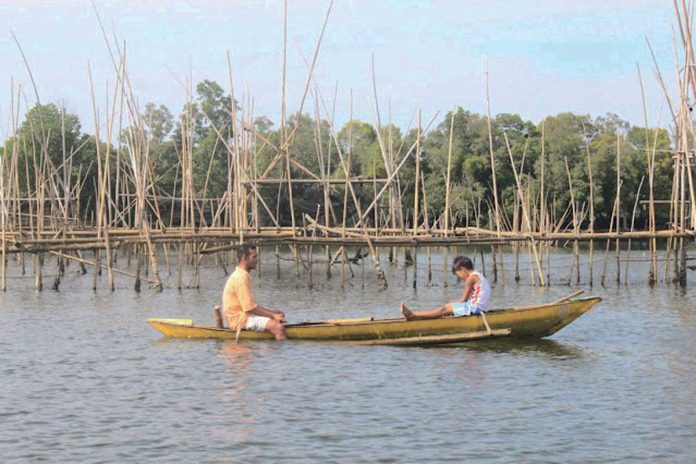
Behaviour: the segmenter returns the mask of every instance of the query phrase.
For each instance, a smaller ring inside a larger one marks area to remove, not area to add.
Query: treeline
[[[450,201],[454,221],[459,224],[478,215],[481,227],[492,227],[493,189],[490,147],[492,142],[498,197],[504,218],[512,218],[516,208],[516,183],[509,152],[512,156],[527,198],[535,205],[540,204],[542,175],[544,171],[544,199],[551,217],[571,223],[571,193],[584,225],[589,222],[590,166],[594,188],[595,230],[608,228],[615,207],[616,189],[620,186],[620,220],[629,227],[641,181],[641,199],[648,199],[648,153],[655,153],[654,192],[655,199],[670,199],[672,187],[673,169],[670,138],[666,130],[633,126],[612,113],[597,118],[568,112],[546,117],[538,125],[515,114],[498,114],[489,122],[486,116],[458,108],[421,136],[419,159],[430,225],[444,212],[448,158],[451,146]],[[148,162],[154,192],[158,198],[174,197],[181,191],[182,155],[188,142],[191,152],[191,174],[197,198],[221,198],[228,189],[229,148],[232,144],[232,99],[217,82],[205,80],[197,85],[192,99],[176,117],[166,106],[149,103],[142,108],[139,127],[121,127],[122,137],[113,136],[111,164],[118,170],[116,153],[123,152],[128,129],[146,132]],[[11,138],[4,143],[3,159],[4,173],[13,173],[24,196],[36,195],[39,178],[55,177],[53,192],[60,192],[60,185],[69,177],[68,185],[77,186],[80,216],[87,218],[95,208],[97,184],[97,148],[93,134],[82,133],[80,118],[53,104],[31,107],[16,131],[17,139]],[[302,179],[310,176],[299,164],[320,177],[346,178],[339,154],[349,163],[350,176],[371,179],[387,177],[387,161],[397,165],[416,141],[418,130],[387,125],[379,128],[357,119],[333,130],[329,121],[306,114],[288,116],[285,138],[291,133],[290,157],[299,163],[291,165],[292,178]],[[282,137],[277,122],[258,116],[244,129],[253,135],[250,175],[257,176],[264,172],[275,157]],[[415,190],[416,159],[411,154],[397,176],[406,227],[411,224]],[[298,184],[292,188],[297,218],[304,212],[314,217],[318,204],[325,203],[321,184]],[[269,205],[287,204],[287,185],[260,187],[260,193]],[[373,200],[374,186],[367,182],[355,188],[359,200],[366,206]],[[637,208],[635,228],[647,227],[647,208]],[[658,229],[669,220],[669,207],[656,208]],[[331,192],[330,201],[342,208],[344,194],[342,185]],[[284,226],[290,223],[289,208],[279,207],[278,216]],[[286,164],[277,162],[268,177],[281,178]],[[620,166],[620,181],[617,185],[617,152]],[[348,215],[355,218],[351,200]]]

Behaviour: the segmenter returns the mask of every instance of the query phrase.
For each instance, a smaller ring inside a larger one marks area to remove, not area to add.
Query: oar
[[[329,324],[334,325],[344,325],[349,324],[370,322],[374,321],[374,317],[363,317],[365,318],[343,319],[332,319],[317,321],[307,321],[296,323],[284,324],[285,327],[289,327],[307,325]]]
[[[483,320],[485,326],[488,333],[488,335],[492,335],[493,333],[491,328],[488,322],[484,311],[480,311],[480,314]]]
[[[572,298],[581,294],[584,293],[584,290],[580,289],[562,298],[551,303],[552,304],[559,304],[571,299]]]

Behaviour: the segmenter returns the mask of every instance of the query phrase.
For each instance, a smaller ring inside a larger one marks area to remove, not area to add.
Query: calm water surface
[[[231,342],[166,340],[144,322],[147,317],[189,317],[200,322],[212,323],[212,306],[226,278],[222,270],[212,264],[204,270],[201,290],[132,291],[129,279],[117,277],[118,291],[91,291],[91,276],[77,276],[73,265],[59,292],[32,290],[30,279],[12,279],[7,293],[0,295],[0,457],[2,463],[47,462],[443,462],[696,462],[696,291],[696,272],[689,275],[692,287],[685,292],[663,284],[653,290],[642,285],[593,289],[605,300],[588,314],[549,339],[525,343],[503,340],[440,348],[367,347],[315,342]],[[266,306],[286,308],[290,320],[395,315],[402,299],[421,310],[458,297],[459,285],[411,287],[411,278],[401,266],[389,267],[390,288],[378,292],[368,268],[364,288],[359,265],[352,284],[341,290],[336,272],[330,282],[316,269],[314,289],[296,279],[294,266],[284,265],[278,280],[273,264],[265,263],[255,283],[259,301]],[[509,277],[506,285],[494,285],[495,306],[548,301],[570,292],[566,285],[542,289],[516,284]],[[442,280],[441,269],[434,274],[434,281]]]

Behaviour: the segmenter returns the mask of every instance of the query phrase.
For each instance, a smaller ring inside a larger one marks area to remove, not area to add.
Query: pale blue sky
[[[418,108],[423,108],[424,120],[438,110],[444,113],[457,104],[476,112],[485,112],[485,62],[489,59],[492,113],[513,112],[537,123],[545,115],[568,111],[598,115],[612,111],[637,124],[644,120],[635,63],[641,63],[649,106],[649,123],[655,124],[664,100],[656,82],[645,36],[649,38],[658,55],[662,71],[670,83],[675,81],[672,43],[673,3],[667,0],[507,1],[397,1],[336,0],[315,73],[325,98],[330,100],[338,82],[337,121],[341,125],[348,117],[349,89],[354,89],[354,116],[372,122],[370,63],[374,52],[382,117],[386,121],[390,102],[393,121],[405,128]],[[97,6],[108,29],[127,42],[130,74],[142,104],[149,101],[165,104],[177,115],[185,99],[179,82],[191,71],[195,82],[207,78],[227,83],[226,50],[232,51],[237,93],[247,89],[254,98],[256,112],[277,121],[280,105],[282,26],[282,0],[140,1],[97,1]],[[37,1],[0,0],[0,136],[7,133],[11,77],[28,87],[29,78],[9,31],[14,31],[27,54],[43,102],[63,101],[69,111],[79,114],[86,129],[92,127],[87,68],[90,59],[101,102],[107,82],[114,82],[109,58],[89,0]],[[307,74],[307,66],[326,11],[328,1],[290,0],[288,43],[288,110],[296,110]]]

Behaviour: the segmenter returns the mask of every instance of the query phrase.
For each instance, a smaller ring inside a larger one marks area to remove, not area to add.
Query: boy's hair
[[[256,250],[256,246],[251,244],[241,244],[237,249],[237,257],[239,262],[241,262],[243,258],[247,257],[252,250]]]
[[[457,270],[464,268],[468,270],[473,270],[473,264],[470,258],[463,256],[458,256],[453,260],[452,271],[455,275]]]

